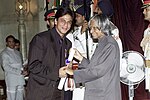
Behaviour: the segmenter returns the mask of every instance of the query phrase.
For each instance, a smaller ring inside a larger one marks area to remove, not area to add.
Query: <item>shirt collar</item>
[[[13,51],[15,50],[9,47],[5,47],[9,50],[12,51]]]
[[[65,38],[65,36],[62,38],[56,30],[56,28],[53,28],[52,30],[55,34],[54,35],[55,39],[58,44],[61,44],[62,42]]]

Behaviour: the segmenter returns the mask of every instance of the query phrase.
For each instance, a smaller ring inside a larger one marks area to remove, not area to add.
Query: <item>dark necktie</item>
[[[65,54],[64,41],[62,38],[60,41],[60,67],[64,66],[65,64]]]

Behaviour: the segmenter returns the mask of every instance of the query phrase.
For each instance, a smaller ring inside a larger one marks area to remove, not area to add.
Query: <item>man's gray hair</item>
[[[93,16],[90,20],[91,22],[91,20],[95,20],[95,21],[97,25],[96,27],[100,30],[106,35],[108,35],[106,36],[112,35],[111,30],[110,22],[108,17],[106,15],[102,14],[97,14]]]

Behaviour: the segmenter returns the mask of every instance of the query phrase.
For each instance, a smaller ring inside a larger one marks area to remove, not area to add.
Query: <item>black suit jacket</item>
[[[59,79],[59,73],[60,63],[58,60],[60,56],[57,50],[57,45],[55,37],[55,34],[58,34],[55,28],[51,29],[53,30],[50,30],[40,33],[35,36],[34,37],[30,43],[29,52],[29,61],[28,65],[29,69],[29,78],[27,86],[27,98],[31,98],[27,100],[46,100],[48,99],[44,99],[46,95],[50,98],[47,100],[51,100],[51,95],[53,91],[52,87],[56,87],[54,86],[59,82],[57,82]],[[66,50],[68,54],[68,52],[71,47],[71,42],[66,38],[64,38]],[[65,57],[64,60],[65,62]],[[41,97],[42,96],[44,97]]]

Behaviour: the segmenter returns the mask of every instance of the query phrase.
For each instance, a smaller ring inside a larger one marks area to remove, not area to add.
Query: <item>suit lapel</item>
[[[98,57],[97,56],[98,55],[100,55],[98,54],[103,52],[101,52],[105,46],[107,42],[107,39],[105,35],[102,39],[100,39],[94,53],[93,56],[95,56],[94,58]],[[91,60],[93,58],[92,56]]]
[[[57,56],[57,46],[56,48],[57,45],[54,38],[53,34],[55,34],[54,31],[51,31],[49,32],[50,36],[49,34],[50,38],[50,45],[52,48],[56,56]]]

